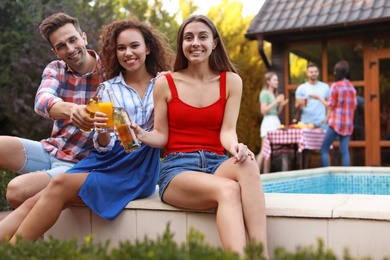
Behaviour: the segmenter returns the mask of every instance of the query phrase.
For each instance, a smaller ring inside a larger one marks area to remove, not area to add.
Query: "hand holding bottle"
[[[141,144],[136,135],[131,127],[131,120],[126,110],[122,107],[120,105],[112,89],[108,89],[108,93],[111,101],[113,105],[113,119],[116,131],[121,141],[122,145],[127,153],[139,148]]]
[[[105,86],[104,84],[100,84],[97,89],[95,93],[87,102],[85,106],[84,113],[89,119],[94,119],[95,117],[96,112],[100,111],[99,110],[99,103],[100,103],[102,99]],[[80,128],[81,131],[86,132],[91,132],[93,129],[93,127],[92,127],[88,129],[82,128]]]

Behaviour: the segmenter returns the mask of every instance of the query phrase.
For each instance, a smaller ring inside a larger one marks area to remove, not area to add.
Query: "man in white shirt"
[[[300,121],[306,124],[313,123],[315,127],[319,127],[326,130],[327,126],[326,117],[326,112],[327,100],[330,93],[330,89],[329,85],[323,82],[318,80],[319,74],[319,70],[317,65],[310,62],[307,67],[306,76],[307,74],[307,82],[304,83],[298,86],[295,95],[296,99],[295,103],[295,107],[297,111],[301,111],[301,117]]]

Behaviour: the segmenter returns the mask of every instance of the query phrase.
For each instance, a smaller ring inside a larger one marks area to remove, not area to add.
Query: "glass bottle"
[[[131,127],[131,120],[126,110],[122,107],[121,107],[119,102],[112,89],[107,89],[108,94],[113,105],[113,116],[115,128],[118,135],[120,139],[126,153],[128,153],[137,149],[141,146],[141,144],[136,135],[134,131]]]
[[[97,89],[94,95],[87,101],[86,106],[84,111],[89,118],[93,119],[95,115],[95,113],[99,111],[99,102],[101,101],[102,97],[105,87],[105,85],[101,83],[97,88]],[[88,133],[92,131],[94,129],[89,129],[91,130],[80,130],[87,133]]]

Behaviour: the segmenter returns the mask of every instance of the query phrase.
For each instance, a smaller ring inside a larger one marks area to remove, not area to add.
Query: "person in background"
[[[187,18],[180,26],[177,37],[177,54],[173,72],[157,79],[154,93],[155,109],[155,126],[152,132],[143,131],[137,124],[133,126],[140,140],[144,143],[153,147],[166,148],[158,180],[160,198],[165,202],[174,206],[190,209],[205,209],[216,208],[216,222],[219,235],[224,248],[243,255],[248,241],[262,243],[264,247],[263,255],[268,258],[267,243],[265,199],[258,167],[253,154],[246,146],[238,141],[236,127],[242,94],[242,80],[229,59],[221,37],[216,27],[210,19],[202,15],[195,15]],[[231,154],[231,159],[225,154],[225,150]]]
[[[114,220],[129,202],[135,199],[150,196],[155,192],[160,161],[160,150],[143,144],[136,150],[127,154],[114,133],[97,130],[94,136],[95,149],[85,158],[64,174],[57,174],[43,191],[29,199],[0,222],[0,241],[10,237],[10,243],[15,244],[18,235],[25,240],[35,240],[43,235],[57,220],[62,210],[75,203],[84,203],[98,215],[107,220]],[[99,43],[100,49],[100,56],[109,80],[102,83],[108,88],[112,89],[118,98],[122,107],[126,109],[132,120],[146,131],[153,130],[154,115],[153,90],[157,72],[170,71],[175,56],[163,34],[135,18],[125,20],[117,21],[107,25],[103,28]],[[95,118],[96,129],[105,128],[107,118],[105,114],[96,111]]]
[[[307,66],[306,75],[308,81],[298,86],[295,95],[296,100],[295,103],[295,107],[298,113],[300,113],[300,121],[306,124],[312,123],[316,128],[321,128],[325,131],[327,127],[326,120],[326,112],[327,100],[329,96],[330,90],[329,85],[323,82],[318,80],[319,74],[319,70],[317,65],[313,63],[309,62]]]
[[[350,68],[349,63],[343,60],[337,63],[334,68],[335,82],[331,85],[330,96],[328,106],[329,107],[327,117],[329,126],[325,134],[321,148],[321,162],[323,167],[329,166],[329,150],[331,145],[336,138],[338,138],[340,142],[340,152],[342,156],[342,166],[350,166],[349,141],[353,131],[354,111],[357,105],[356,90],[349,80]]]
[[[92,97],[103,78],[103,73],[98,54],[94,51],[86,49],[87,41],[87,36],[81,29],[77,19],[64,13],[56,13],[43,20],[39,27],[42,37],[46,39],[51,46],[53,53],[60,59],[50,62],[43,71],[42,80],[35,98],[35,111],[46,119],[53,120],[53,128],[50,137],[39,142],[22,138],[9,136],[0,136],[0,167],[22,174],[11,180],[7,188],[6,198],[12,207],[16,208],[28,198],[33,196],[44,188],[56,174],[64,172],[86,156],[93,147],[92,137],[93,133],[83,132],[79,129],[90,129],[93,125],[94,121],[84,114],[85,103]]]
[[[263,116],[263,117],[260,129],[260,136],[262,140],[262,147],[257,157],[257,163],[261,173],[263,161],[264,161],[264,168],[263,173],[269,173],[271,165],[270,159],[265,159],[262,155],[264,144],[264,140],[268,131],[276,130],[281,123],[278,116],[282,111],[284,107],[288,102],[288,99],[284,99],[284,94],[277,94],[278,84],[279,84],[277,75],[273,72],[267,72],[264,77],[263,86],[259,96],[260,108],[260,112]]]

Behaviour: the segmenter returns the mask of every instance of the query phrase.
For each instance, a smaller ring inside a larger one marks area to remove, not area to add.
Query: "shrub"
[[[52,238],[45,240],[39,240],[34,242],[18,240],[15,246],[5,243],[0,245],[0,255],[2,259],[16,260],[23,259],[29,260],[42,259],[58,259],[87,260],[91,259],[118,260],[136,259],[143,260],[180,260],[196,260],[200,259],[209,260],[219,259],[224,260],[238,260],[241,258],[236,254],[231,252],[227,252],[220,248],[210,246],[205,243],[203,234],[191,229],[187,238],[188,243],[177,244],[174,240],[168,225],[164,233],[155,240],[145,238],[141,241],[130,242],[128,241],[120,243],[117,247],[111,248],[109,242],[103,243],[95,243],[92,236],[85,237],[83,245],[79,245],[76,239],[68,241],[62,241]],[[288,252],[284,249],[279,247],[275,249],[273,260],[332,260],[337,259],[330,249],[325,250],[323,242],[319,238],[317,247],[313,246],[298,248],[296,252]],[[251,244],[247,246],[243,260],[263,260],[262,254],[263,248],[261,244]],[[346,252],[343,259],[348,260],[355,260]],[[369,258],[360,258],[363,259],[371,259]]]
[[[15,173],[11,171],[0,168],[0,212],[11,210],[11,208],[7,201],[5,196],[6,192],[7,185],[11,179],[17,176],[17,173]]]

